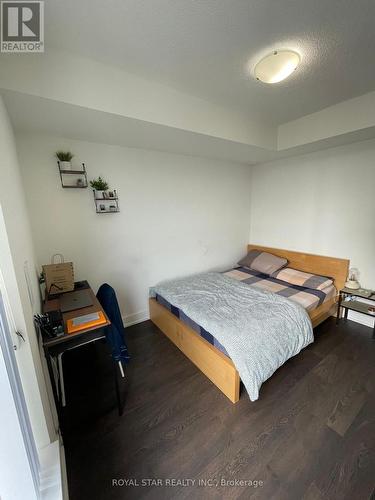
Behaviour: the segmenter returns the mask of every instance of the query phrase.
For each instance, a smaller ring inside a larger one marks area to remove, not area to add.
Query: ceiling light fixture
[[[278,51],[275,51],[262,59],[257,63],[254,69],[254,73],[257,80],[271,84],[281,82],[293,73],[299,65],[301,59],[299,54],[290,50],[282,50]]]

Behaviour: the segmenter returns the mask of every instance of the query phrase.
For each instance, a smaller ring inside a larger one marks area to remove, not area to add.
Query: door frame
[[[32,430],[21,381],[15,356],[14,351],[16,347],[13,343],[11,336],[9,325],[6,314],[4,300],[3,296],[0,289],[0,354],[3,358],[11,390],[21,432],[29,465],[34,485],[36,498],[40,499],[40,466],[38,454]]]

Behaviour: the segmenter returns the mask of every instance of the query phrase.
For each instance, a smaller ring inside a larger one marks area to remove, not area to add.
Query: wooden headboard
[[[266,247],[258,245],[248,244],[248,250],[255,249],[265,251],[287,259],[289,267],[303,271],[333,278],[336,289],[339,290],[343,288],[348,275],[349,264],[349,260],[340,258],[317,255],[281,249]]]

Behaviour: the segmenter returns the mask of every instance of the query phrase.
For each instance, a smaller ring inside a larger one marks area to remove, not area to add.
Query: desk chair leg
[[[62,407],[65,407],[66,405],[65,387],[64,380],[63,370],[62,357],[63,353],[60,353],[58,356],[58,362],[60,381],[61,397]]]

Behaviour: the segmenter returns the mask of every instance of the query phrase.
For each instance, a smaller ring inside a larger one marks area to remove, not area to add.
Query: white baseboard
[[[63,500],[63,489],[62,466],[61,460],[65,461],[65,457],[61,457],[60,452],[60,443],[58,439],[57,440],[41,449],[38,451],[40,466],[40,498],[43,500]]]
[[[61,465],[62,487],[62,494],[63,500],[69,500],[69,494],[67,476],[66,464],[65,455],[65,450],[61,438],[60,439],[60,453]]]
[[[148,310],[145,310],[135,313],[123,316],[123,320],[125,327],[127,327],[140,323],[149,319],[149,312]]]

